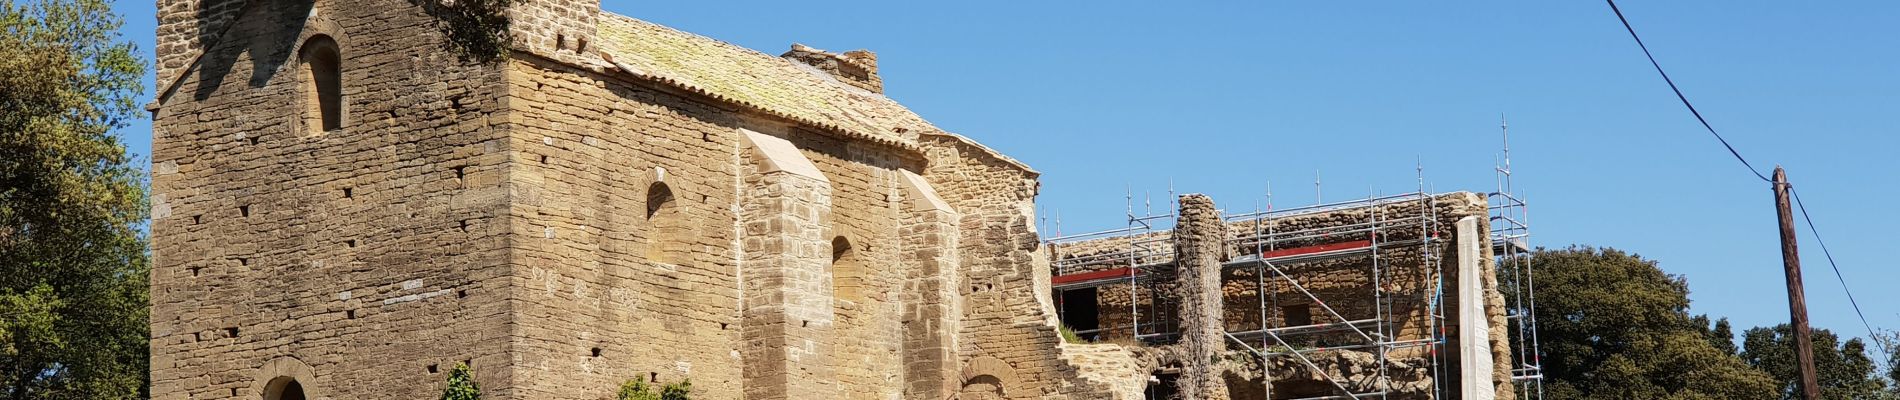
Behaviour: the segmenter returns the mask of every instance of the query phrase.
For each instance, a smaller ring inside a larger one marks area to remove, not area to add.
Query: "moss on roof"
[[[915,149],[918,133],[941,131],[922,118],[886,96],[848,85],[813,67],[724,42],[624,16],[602,13],[599,20],[600,49],[617,65],[639,75],[720,99],[826,129],[882,143]]]

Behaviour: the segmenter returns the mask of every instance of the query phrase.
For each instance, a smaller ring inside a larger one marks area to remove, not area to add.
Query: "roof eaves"
[[[835,124],[809,119],[724,95],[694,84],[666,76],[650,73],[615,60],[611,53],[599,52],[601,58],[632,77],[662,84],[768,115],[788,120],[808,126],[879,144],[896,148],[914,153],[922,153],[921,147],[879,135],[852,130]]]

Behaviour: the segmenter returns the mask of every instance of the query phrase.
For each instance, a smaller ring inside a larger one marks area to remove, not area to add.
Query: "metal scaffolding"
[[[1513,186],[1509,150],[1508,123],[1501,120],[1502,154],[1495,168],[1497,191],[1489,194],[1490,234],[1501,284],[1500,291],[1505,291],[1507,316],[1516,360],[1512,366],[1512,377],[1520,399],[1541,399],[1543,395],[1541,361],[1541,347],[1537,336],[1535,308],[1535,281],[1531,261],[1533,250],[1531,246],[1527,204]]]
[[[1262,361],[1263,391],[1272,399],[1274,360],[1301,366],[1331,386],[1332,393],[1309,398],[1359,399],[1421,394],[1419,386],[1400,394],[1391,370],[1394,353],[1409,360],[1429,360],[1427,365],[1411,364],[1412,377],[1429,371],[1431,398],[1456,397],[1458,377],[1447,374],[1458,363],[1447,356],[1451,345],[1443,258],[1455,255],[1450,223],[1440,220],[1440,196],[1427,191],[1420,167],[1416,192],[1276,210],[1269,187],[1264,208],[1257,204],[1253,212],[1222,214],[1230,233],[1224,244],[1237,255],[1222,264],[1223,287],[1250,286],[1258,321],[1227,321],[1227,336],[1234,348],[1243,348]],[[1126,320],[1074,332],[1082,337],[1125,336],[1147,343],[1174,341],[1179,335],[1174,308],[1179,304],[1165,290],[1175,272],[1171,228],[1177,213],[1170,186],[1168,212],[1159,215],[1147,198],[1137,214],[1132,189],[1127,195],[1125,227],[1046,239],[1051,256],[1052,284],[1057,300],[1067,291],[1100,288],[1096,293],[1125,287],[1129,302]],[[1486,194],[1489,239],[1498,283],[1506,304],[1507,336],[1514,355],[1509,369],[1519,399],[1542,399],[1543,391],[1535,313],[1535,290],[1527,204],[1513,187],[1507,130],[1496,171],[1497,191]],[[1352,380],[1330,374],[1313,356],[1342,349],[1373,354],[1377,364],[1363,367],[1377,376]],[[1343,269],[1364,272],[1364,282],[1350,285],[1351,294],[1337,287],[1315,290],[1302,279],[1322,276],[1311,271]],[[1335,223],[1283,223],[1330,213]],[[1326,300],[1362,302],[1340,309]],[[1227,295],[1230,310],[1248,306]],[[1283,314],[1293,311],[1307,313],[1293,319]],[[1087,241],[1081,251],[1062,252]],[[1422,316],[1424,333],[1417,332]],[[1296,307],[1281,308],[1283,301]]]
[[[1388,358],[1392,351],[1407,347],[1433,346],[1433,357],[1444,344],[1442,338],[1402,340],[1394,325],[1399,315],[1394,310],[1399,294],[1388,291],[1387,273],[1391,261],[1381,251],[1418,246],[1417,267],[1429,270],[1435,281],[1443,274],[1432,248],[1438,240],[1435,196],[1421,192],[1274,211],[1269,200],[1268,211],[1227,216],[1229,223],[1252,224],[1250,231],[1230,239],[1230,248],[1240,249],[1242,255],[1226,263],[1225,268],[1253,268],[1260,318],[1258,329],[1227,334],[1230,339],[1266,361],[1274,357],[1291,356],[1333,386],[1345,398],[1386,398],[1391,389]],[[1369,268],[1368,291],[1373,304],[1370,318],[1347,318],[1286,270],[1300,265],[1347,259],[1363,260]],[[1351,382],[1332,376],[1306,355],[1311,353],[1338,350],[1371,351],[1376,357],[1376,378],[1371,384]],[[1270,300],[1265,284],[1270,275],[1277,286],[1282,283],[1323,310],[1331,322],[1284,326],[1286,318],[1269,315],[1269,302],[1278,308],[1280,290],[1274,290]],[[1316,227],[1288,232],[1274,231],[1275,218],[1289,218],[1350,209],[1366,209],[1365,221],[1351,224]],[[1333,332],[1347,333],[1339,336],[1358,339],[1355,343],[1298,347],[1287,337]],[[1411,215],[1388,216],[1385,206],[1414,201],[1419,208]],[[1428,298],[1428,324],[1435,327],[1442,316],[1442,303]],[[1272,397],[1271,377],[1262,380],[1267,395]],[[1259,348],[1247,340],[1258,337]],[[1418,235],[1409,237],[1404,233],[1415,231]],[[1436,371],[1436,361],[1430,367]]]
[[[1229,339],[1265,361],[1284,357],[1308,368],[1339,392],[1322,398],[1385,398],[1390,384],[1388,355],[1399,348],[1427,347],[1434,377],[1445,342],[1443,335],[1442,271],[1436,247],[1441,245],[1435,196],[1423,191],[1278,210],[1273,209],[1270,194],[1266,210],[1224,215],[1223,222],[1236,231],[1225,240],[1225,245],[1240,254],[1222,264],[1225,272],[1250,272],[1259,321],[1243,330],[1226,332]],[[1178,336],[1168,297],[1160,286],[1171,277],[1174,259],[1169,235],[1156,224],[1174,219],[1174,214],[1135,214],[1131,194],[1126,227],[1048,239],[1052,251],[1074,243],[1099,240],[1120,241],[1114,250],[1052,260],[1053,286],[1058,298],[1064,291],[1128,285],[1129,317],[1128,324],[1075,331],[1084,336],[1124,331],[1145,342],[1166,341]],[[1371,300],[1370,310],[1339,310],[1288,269],[1330,262],[1368,268],[1362,296]],[[1376,378],[1370,382],[1352,382],[1332,376],[1309,355],[1338,350],[1362,351],[1376,356]],[[1397,294],[1388,289],[1393,252],[1416,247],[1411,268],[1428,269],[1432,288],[1426,293]],[[1399,339],[1393,307],[1404,294],[1424,307],[1429,338]],[[1347,210],[1365,210],[1362,221],[1281,231],[1275,222]],[[1320,311],[1298,325],[1287,325],[1279,307],[1283,293]],[[1388,215],[1388,206],[1416,204],[1408,215]],[[1272,392],[1270,376],[1263,391]],[[1324,336],[1337,342],[1312,340]],[[1147,310],[1142,311],[1144,288]]]

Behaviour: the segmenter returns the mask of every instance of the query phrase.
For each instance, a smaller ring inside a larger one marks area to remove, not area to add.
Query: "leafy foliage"
[[[1822,397],[1830,399],[1887,399],[1900,398],[1887,390],[1887,382],[1876,374],[1876,363],[1866,354],[1867,346],[1858,338],[1852,338],[1842,343],[1837,335],[1825,329],[1812,329],[1811,336],[1815,367]],[[1796,392],[1799,379],[1791,324],[1781,324],[1771,328],[1763,327],[1751,328],[1744,333],[1744,345],[1741,355],[1747,362],[1775,378],[1782,399],[1798,398]]]
[[[1895,356],[1900,353],[1900,331],[1892,330],[1882,330],[1873,334],[1876,345],[1884,349],[1882,354],[1886,354],[1885,377],[1896,386],[1894,390],[1900,393],[1900,356]]]
[[[1704,315],[1698,315],[1691,318],[1691,325],[1698,327],[1703,327],[1702,332],[1712,345],[1726,354],[1733,355],[1738,355],[1739,350],[1734,341],[1734,334],[1730,323],[1727,318],[1721,318],[1710,323],[1710,317]]]
[[[689,379],[674,383],[669,383],[656,387],[638,379],[632,379],[623,383],[616,394],[615,400],[688,400],[692,387]]]
[[[134,101],[143,88],[139,80],[145,69],[132,44],[115,33],[121,22],[104,0],[0,1],[0,238],[0,391],[10,398],[58,398],[119,399],[147,397],[147,300],[148,258],[143,226],[148,211],[143,171],[112,132],[140,115]]]
[[[1752,368],[1730,352],[1733,339],[1719,340],[1717,332],[1729,329],[1724,321],[1710,328],[1705,317],[1691,317],[1688,313],[1688,285],[1683,278],[1666,274],[1652,261],[1613,249],[1573,247],[1561,250],[1538,250],[1532,259],[1538,275],[1538,320],[1543,351],[1542,358],[1550,397],[1569,399],[1772,399],[1775,386],[1770,376]]]
[[[482,63],[491,63],[505,58],[512,40],[510,26],[511,22],[506,10],[511,6],[512,0],[431,0],[431,9],[437,17],[437,25],[448,39],[447,46],[464,60],[471,60]]]
[[[479,385],[473,380],[469,365],[459,362],[450,372],[448,378],[448,387],[444,390],[441,400],[479,400],[481,396]]]

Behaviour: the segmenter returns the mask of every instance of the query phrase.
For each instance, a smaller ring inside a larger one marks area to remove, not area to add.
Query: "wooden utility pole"
[[[1778,166],[1774,169],[1772,186],[1775,195],[1780,231],[1781,250],[1784,262],[1792,323],[1793,337],[1801,380],[1799,390],[1803,400],[1818,400],[1820,391],[1815,367],[1808,320],[1792,212],[1790,202],[1790,190],[1785,171],[1782,167]]]

